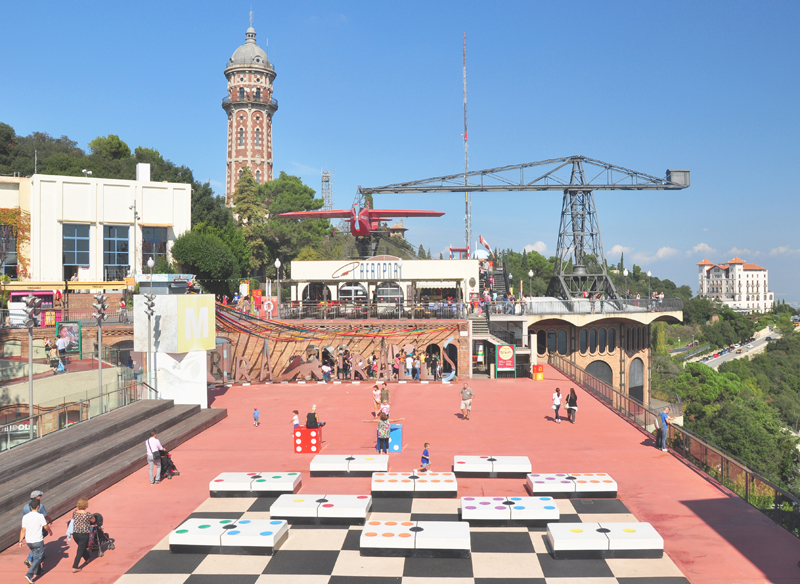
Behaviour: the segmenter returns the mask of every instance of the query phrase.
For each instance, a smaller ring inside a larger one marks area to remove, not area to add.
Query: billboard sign
[[[516,354],[514,345],[497,345],[497,371],[516,371]]]

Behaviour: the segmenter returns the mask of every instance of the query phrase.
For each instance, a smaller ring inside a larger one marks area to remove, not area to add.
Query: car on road
[[[774,339],[770,336],[769,335],[766,339],[766,341],[771,341]]]
[[[748,349],[752,349],[754,348],[752,344],[748,344],[747,347]]]
[[[742,354],[743,352],[743,350],[741,349],[737,349],[736,352],[738,354]]]
[[[712,356],[712,358],[717,358],[721,355],[718,353],[714,353]]]

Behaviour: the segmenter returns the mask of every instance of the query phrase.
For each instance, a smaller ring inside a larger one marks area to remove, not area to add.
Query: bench
[[[531,495],[552,496],[558,498],[617,498],[617,483],[607,473],[536,473],[527,475],[527,488]]]
[[[360,537],[360,556],[367,556],[433,558],[471,558],[470,523],[450,521],[383,521],[371,520],[365,524]]]
[[[527,456],[454,456],[453,471],[462,477],[515,478],[525,478],[532,470],[531,462]]]
[[[368,495],[334,495],[298,494],[282,494],[270,507],[270,518],[289,520],[293,524],[310,524],[314,525],[329,524],[363,525],[372,504],[372,497]]]
[[[461,519],[482,527],[501,527],[505,526],[526,527],[542,527],[550,523],[559,521],[560,512],[552,497],[461,497]]]
[[[218,475],[209,483],[209,490],[211,498],[228,497],[268,497],[276,494],[297,492],[302,483],[301,472],[225,472]]]
[[[370,455],[353,455],[343,454],[341,455],[315,455],[310,464],[310,476],[315,477],[369,476],[376,472],[384,472],[388,471],[389,456],[376,454]]]
[[[663,554],[663,539],[649,523],[623,523],[604,522],[600,523],[552,523],[547,525],[547,540],[554,559],[631,558],[661,558]]]
[[[457,494],[457,482],[455,474],[451,472],[438,473],[434,472],[380,472],[372,474],[371,491],[373,497],[436,498],[455,498]]]
[[[223,520],[212,518],[190,518],[169,534],[169,550],[173,553],[247,555],[273,555],[288,537],[288,526],[286,521],[273,519],[265,520]]]

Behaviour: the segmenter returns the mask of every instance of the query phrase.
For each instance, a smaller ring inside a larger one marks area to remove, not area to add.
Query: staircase
[[[487,340],[496,346],[501,345],[508,344],[509,341],[504,340],[492,334],[489,328],[489,325],[485,317],[481,315],[470,315],[469,319],[471,330],[471,336],[472,340]]]
[[[154,428],[162,444],[167,450],[171,450],[226,417],[228,412],[223,409],[201,409],[196,405],[176,405],[170,400],[143,400],[16,447],[1,454],[2,482],[0,486],[0,551],[18,541],[22,510],[34,489],[44,491],[43,501],[50,517],[54,519],[74,508],[78,498],[94,496],[146,465],[145,442]],[[175,462],[180,470],[180,461]]]

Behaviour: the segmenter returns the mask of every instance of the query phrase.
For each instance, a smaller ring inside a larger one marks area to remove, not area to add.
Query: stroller
[[[171,458],[171,455],[165,450],[160,450],[161,466],[161,471],[160,480],[170,479],[174,476],[179,476],[180,473]]]
[[[103,530],[103,519],[102,515],[98,513],[93,513],[91,519],[89,542],[87,548],[88,551],[97,551],[99,557],[104,556],[103,545],[105,545],[107,550],[115,550],[114,540]]]

